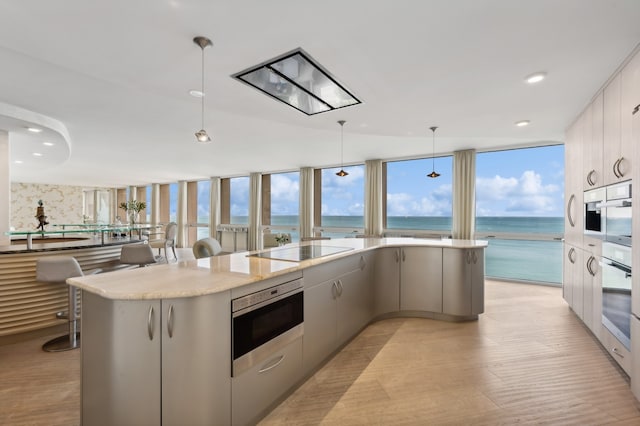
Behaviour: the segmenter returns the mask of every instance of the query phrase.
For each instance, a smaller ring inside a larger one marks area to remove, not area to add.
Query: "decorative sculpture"
[[[45,231],[44,226],[49,224],[49,223],[46,219],[48,218],[45,214],[42,200],[38,200],[38,205],[35,218],[36,217],[38,219],[39,223],[38,227],[35,229],[39,229],[43,232]]]

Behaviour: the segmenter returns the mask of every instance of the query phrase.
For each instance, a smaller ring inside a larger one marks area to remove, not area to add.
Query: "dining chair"
[[[223,251],[220,244],[216,239],[209,237],[198,240],[195,242],[192,248],[193,253],[196,259],[209,257],[217,255]]]
[[[158,248],[158,253],[160,256],[162,248],[164,251],[164,256],[168,264],[168,248],[171,248],[175,259],[177,260],[177,257],[175,249],[175,244],[177,229],[177,223],[171,222],[167,224],[165,229],[164,238],[149,241],[149,245],[153,248]]]

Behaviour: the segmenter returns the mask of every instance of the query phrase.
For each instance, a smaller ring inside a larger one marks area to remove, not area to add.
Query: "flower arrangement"
[[[132,224],[135,223],[135,219],[141,210],[144,210],[146,207],[146,203],[142,201],[131,200],[127,202],[123,202],[119,204],[119,208],[125,210],[130,216],[130,220]]]
[[[275,240],[278,244],[279,245],[283,245],[289,242],[289,235],[287,234],[282,234],[280,233],[275,235]]]

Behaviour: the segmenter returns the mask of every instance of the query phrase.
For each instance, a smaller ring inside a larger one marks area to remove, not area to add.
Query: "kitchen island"
[[[411,239],[407,238],[349,238],[306,242],[254,253],[239,253],[152,267],[70,279],[68,283],[83,289],[82,336],[82,424],[250,424],[259,419],[352,338],[371,321],[401,315],[456,321],[475,320],[484,309],[484,241]],[[260,334],[261,328],[288,316],[301,318],[296,326],[242,356],[238,357],[241,326],[245,311],[257,317],[252,334]],[[261,312],[270,309],[277,314],[261,324]],[[257,298],[255,308],[244,308],[244,300]],[[248,356],[251,363],[239,365],[237,361]],[[288,315],[297,309],[303,309],[303,315]],[[274,294],[274,304],[263,298]]]

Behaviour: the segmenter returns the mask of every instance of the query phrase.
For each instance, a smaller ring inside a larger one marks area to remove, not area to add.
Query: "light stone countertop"
[[[267,251],[243,252],[213,257],[118,271],[68,279],[67,283],[109,299],[126,300],[159,299],[193,297],[222,292],[246,285],[359,253],[385,247],[436,247],[462,249],[487,247],[488,242],[479,240],[467,240],[404,238],[345,238],[343,239],[319,240],[292,244],[271,249],[294,248],[307,245],[348,249],[339,253],[298,262],[268,259],[249,256],[252,254]]]

